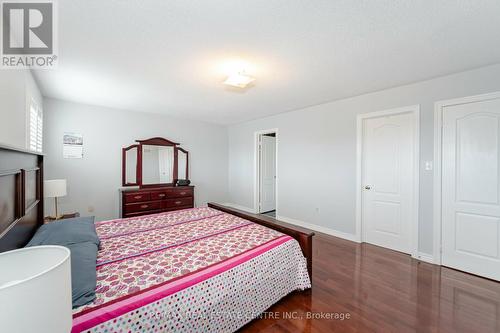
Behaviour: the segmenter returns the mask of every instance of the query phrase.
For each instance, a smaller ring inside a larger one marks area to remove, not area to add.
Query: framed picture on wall
[[[81,134],[73,133],[64,133],[63,138],[63,158],[69,158],[78,159],[83,158],[83,137]]]

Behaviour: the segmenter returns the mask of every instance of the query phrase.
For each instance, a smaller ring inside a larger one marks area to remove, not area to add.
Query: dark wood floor
[[[291,294],[272,307],[269,312],[276,312],[278,317],[255,320],[243,328],[243,332],[479,332],[500,332],[500,283],[446,268],[417,261],[404,254],[367,244],[358,244],[318,233],[314,240],[313,287],[311,291]],[[338,320],[331,319],[293,319],[301,316],[307,318],[307,312],[311,312],[318,316],[321,312],[350,314],[350,319]],[[283,318],[287,311],[290,319]]]

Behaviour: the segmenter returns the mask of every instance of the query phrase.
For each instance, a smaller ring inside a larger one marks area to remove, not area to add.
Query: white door
[[[443,107],[442,162],[442,264],[454,268],[500,281],[500,178],[499,173],[500,125],[500,99],[483,101]]]
[[[173,163],[173,156],[174,152],[172,147],[159,147],[158,150],[159,175],[159,183],[171,183],[173,180],[173,169],[172,171]]]
[[[394,115],[365,119],[363,125],[362,168],[362,221],[363,241],[406,253],[411,253],[412,249],[411,238],[411,228],[414,216],[413,207],[414,197],[414,163],[415,135],[414,113],[404,113]]]
[[[275,198],[276,184],[276,138],[271,136],[261,135],[260,147],[260,212],[268,212],[276,209],[276,202]]]

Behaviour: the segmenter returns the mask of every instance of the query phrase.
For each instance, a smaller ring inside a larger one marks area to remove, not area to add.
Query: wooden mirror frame
[[[181,151],[186,154],[186,179],[189,179],[188,167],[189,165],[189,151],[177,146],[180,144],[160,137],[155,137],[144,140],[136,140],[137,144],[134,144],[122,149],[122,186],[126,187],[129,186],[139,186],[140,188],[159,187],[168,187],[175,186],[178,179],[178,151]],[[168,146],[173,147],[174,152],[173,171],[172,183],[146,184],[142,184],[142,155],[143,145]],[[126,152],[134,148],[137,148],[136,177],[136,183],[126,183]]]

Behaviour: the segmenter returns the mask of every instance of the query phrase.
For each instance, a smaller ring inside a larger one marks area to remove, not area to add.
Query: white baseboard
[[[358,243],[360,242],[356,239],[356,235],[339,231],[329,228],[312,224],[283,216],[277,216],[276,219],[292,224],[316,231],[330,235],[341,238]]]
[[[277,216],[276,219],[292,224],[323,233],[355,242],[359,243],[359,240],[357,240],[356,235],[339,231],[325,227],[312,224],[291,218],[283,216]],[[222,204],[223,205],[242,210],[251,213],[255,213],[254,209],[234,203],[227,202]]]
[[[351,241],[358,243],[360,243],[355,234],[348,233],[317,225],[284,216],[278,215],[276,219],[292,224],[316,231]],[[419,252],[415,255],[412,255],[413,258],[421,261],[433,264],[435,263],[433,255],[421,252]],[[223,205],[231,207],[245,211],[251,213],[255,213],[253,208],[248,207],[232,203],[223,203]]]
[[[246,212],[253,213],[255,213],[254,209],[244,206],[232,203],[230,203],[226,202],[221,204],[223,205],[237,209],[242,210]]]
[[[411,256],[415,259],[429,263],[434,264],[434,256],[431,254],[424,253],[420,252],[416,253],[418,254]]]

